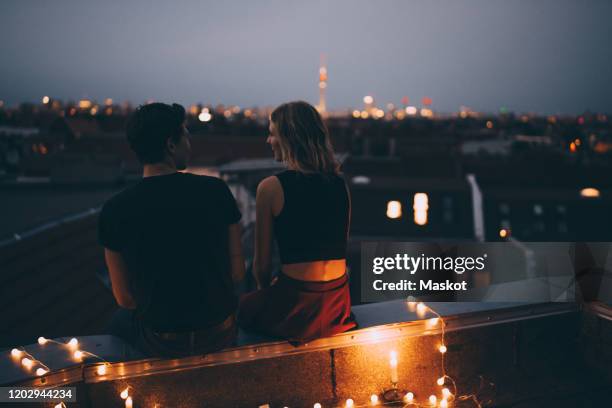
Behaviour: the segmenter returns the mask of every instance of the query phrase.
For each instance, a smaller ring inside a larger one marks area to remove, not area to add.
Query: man
[[[111,332],[127,339],[147,355],[176,356],[203,353],[223,348],[235,342],[237,330],[234,319],[237,303],[233,288],[244,276],[244,264],[240,238],[241,234],[239,222],[241,216],[231,192],[223,181],[217,178],[181,173],[186,167],[191,148],[188,133],[185,127],[185,111],[182,106],[153,103],[138,108],[128,121],[127,136],[130,146],[143,164],[143,180],[113,197],[104,205],[99,218],[99,240],[103,247],[115,298],[121,308],[113,322]]]

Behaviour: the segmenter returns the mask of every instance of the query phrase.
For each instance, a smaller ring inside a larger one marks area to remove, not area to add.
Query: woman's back
[[[291,170],[287,170],[276,175],[282,187],[283,203],[281,211],[274,219],[274,230],[279,249],[281,261],[283,265],[345,259],[349,222],[349,199],[344,180],[336,174],[306,173]]]

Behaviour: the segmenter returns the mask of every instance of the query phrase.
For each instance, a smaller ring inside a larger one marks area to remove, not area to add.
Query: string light
[[[427,310],[427,306],[421,302],[420,301],[417,305],[416,309],[417,313],[419,316],[420,317],[424,316]]]
[[[24,357],[21,361],[22,365],[28,369],[29,370],[32,368],[34,363],[33,362],[30,358],[26,357]]]
[[[441,323],[442,331],[442,341],[437,350],[443,355],[447,352],[447,347],[444,343],[445,327],[445,323],[439,314],[421,302],[408,301],[408,309],[412,311],[416,310],[417,314],[423,316],[429,311],[437,316],[427,320],[426,325],[431,328],[436,326]],[[78,339],[72,338],[68,343],[60,343],[54,340],[40,336],[37,340],[39,345],[44,345],[50,342],[56,343],[67,347],[75,351],[71,354],[75,359],[80,360],[87,354],[105,362],[96,368],[97,375],[105,375],[107,371],[108,362],[96,355],[77,348],[79,344]],[[21,364],[30,371],[35,365],[41,365],[36,370],[36,375],[42,376],[50,372],[49,368],[37,360],[24,350],[13,348],[10,355],[16,360],[25,354],[27,356],[21,359]],[[428,400],[432,407],[439,406],[439,408],[449,408],[449,398],[462,400],[471,399],[480,407],[480,404],[475,395],[455,397],[448,388],[442,388],[442,397],[438,403],[438,398],[433,394],[429,396]],[[398,364],[397,351],[391,350],[390,354],[391,379],[396,390],[398,379],[397,368]],[[133,408],[133,399],[129,394],[130,385],[120,392],[120,396],[125,402],[125,408]],[[439,386],[444,386],[447,377],[454,386],[457,392],[454,380],[445,374],[444,365],[444,357],[442,357],[443,376],[438,378],[436,382]],[[415,397],[412,392],[408,392],[403,395],[403,401],[410,404],[415,404]],[[381,404],[377,394],[370,395],[370,405],[374,406]],[[345,408],[355,408],[355,403],[353,399],[348,398],[345,402]],[[53,407],[56,408],[66,408],[65,402],[61,402]],[[313,406],[313,408],[322,408],[321,404],[317,402]],[[402,398],[401,394],[396,398]],[[157,403],[154,408],[158,408]]]

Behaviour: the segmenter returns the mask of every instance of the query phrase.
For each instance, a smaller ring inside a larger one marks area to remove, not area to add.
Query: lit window
[[[580,191],[580,195],[583,197],[588,198],[597,198],[600,196],[600,192],[598,189],[594,188],[585,188]]]
[[[397,219],[401,217],[402,215],[402,206],[400,202],[398,201],[392,200],[394,201],[389,201],[387,204],[387,209],[386,214],[388,218],[393,219]]]
[[[425,193],[416,193],[413,200],[414,220],[415,224],[422,226],[427,224],[428,220],[428,210],[429,206],[428,203],[428,195]]]

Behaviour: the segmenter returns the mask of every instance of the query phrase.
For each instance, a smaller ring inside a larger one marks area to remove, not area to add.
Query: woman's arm
[[[130,291],[127,266],[121,254],[122,253],[105,248],[105,258],[108,269],[112,287],[112,291],[115,298],[120,307],[127,309],[136,309],[136,302]]]
[[[273,226],[274,216],[280,212],[279,205],[279,199],[282,200],[282,188],[277,178],[273,176],[265,179],[260,183],[257,189],[256,200],[255,252],[253,262],[253,273],[258,289],[268,287],[270,283],[272,270],[271,253],[273,234]],[[282,201],[280,207],[282,210]]]
[[[228,243],[230,262],[231,274],[234,284],[238,284],[244,279],[245,273],[245,267],[241,241],[242,231],[240,223],[230,224],[228,228],[228,237],[229,241]]]

